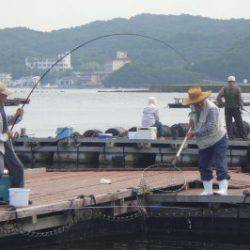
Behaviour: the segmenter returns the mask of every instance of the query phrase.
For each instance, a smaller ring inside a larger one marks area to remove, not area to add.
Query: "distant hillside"
[[[130,88],[137,87],[149,87],[153,85],[180,84],[184,83],[186,84],[190,84],[198,82],[202,80],[206,76],[201,74],[182,69],[161,67],[144,65],[138,65],[133,64],[129,65],[126,65],[118,71],[115,72],[105,80],[104,85],[106,87],[126,87]]]
[[[25,57],[40,56],[53,56],[66,51],[81,43],[97,36],[106,34],[127,32],[143,34],[164,40],[177,49],[190,61],[194,63],[194,66],[186,65],[176,53],[157,43],[142,38],[128,37],[114,37],[101,40],[89,45],[77,52],[72,57],[74,70],[80,70],[84,69],[86,63],[98,62],[101,65],[114,57],[117,50],[126,50],[133,61],[134,65],[141,65],[142,64],[155,67],[164,68],[180,69],[184,67],[189,71],[194,71],[201,74],[210,79],[223,79],[232,72],[242,77],[249,74],[247,71],[247,66],[250,62],[249,56],[250,48],[247,43],[250,32],[250,20],[239,19],[225,20],[215,20],[198,16],[182,15],[178,16],[170,15],[159,15],[141,14],[129,19],[118,18],[108,21],[101,21],[93,22],[89,24],[69,29],[65,29],[49,32],[40,32],[24,28],[4,29],[0,30],[0,72],[11,72],[15,78],[25,74],[29,74],[24,65]],[[158,71],[159,74],[164,74],[164,71]],[[172,78],[163,82],[171,82]],[[117,81],[120,81],[116,76]]]
[[[232,47],[228,49],[224,52],[219,54],[219,55],[200,62],[192,67],[189,67],[190,70],[200,72],[209,76],[210,76],[210,79],[223,79],[227,75],[237,75],[237,78],[241,80],[246,79],[250,80],[250,37],[248,37],[235,43]]]

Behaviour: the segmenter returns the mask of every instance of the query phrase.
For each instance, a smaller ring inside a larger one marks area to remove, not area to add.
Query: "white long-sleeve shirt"
[[[196,137],[196,141],[199,148],[200,149],[204,149],[214,145],[216,143],[224,136],[226,135],[226,130],[223,125],[222,120],[219,109],[214,103],[209,100],[205,100],[205,104],[203,109],[200,111],[200,115],[198,121],[195,115],[195,110],[191,113],[190,117],[194,122],[194,133]]]
[[[149,127],[154,125],[156,121],[159,121],[159,113],[158,109],[155,105],[151,104],[149,105],[148,106],[144,108],[143,113],[141,125],[144,127]]]

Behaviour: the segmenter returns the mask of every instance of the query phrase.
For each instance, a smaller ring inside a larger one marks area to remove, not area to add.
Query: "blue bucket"
[[[10,179],[9,175],[4,174],[0,179],[0,201],[6,201],[6,203],[9,199],[9,193],[8,189],[10,188]]]
[[[70,137],[73,133],[73,128],[69,127],[66,127],[62,128],[57,128],[56,133],[56,138],[58,139],[62,139]]]

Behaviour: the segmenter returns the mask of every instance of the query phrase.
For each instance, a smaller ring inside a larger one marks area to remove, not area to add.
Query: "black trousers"
[[[14,188],[20,188],[24,187],[24,170],[23,165],[17,156],[14,150],[11,140],[8,140],[8,141],[4,143],[5,149],[4,161],[6,169],[9,171],[9,175],[11,180],[11,187]]]
[[[243,122],[241,114],[241,112],[240,108],[236,107],[237,108],[227,108],[226,106],[225,111],[225,117],[227,130],[229,138],[234,138],[233,129],[233,117],[235,122],[237,131],[240,136],[240,138],[246,138],[246,134],[244,130]]]

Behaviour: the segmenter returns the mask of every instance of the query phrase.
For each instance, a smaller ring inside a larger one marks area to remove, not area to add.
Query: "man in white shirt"
[[[143,111],[143,113],[141,125],[144,127],[156,127],[157,129],[157,133],[158,137],[162,137],[163,135],[163,129],[162,124],[159,120],[159,111],[157,107],[157,101],[155,97],[149,97],[148,102],[148,106],[145,107]]]

